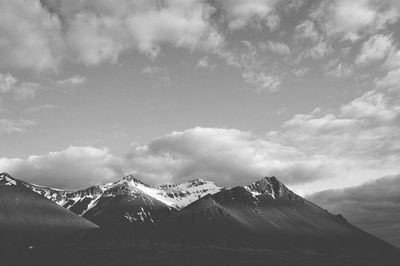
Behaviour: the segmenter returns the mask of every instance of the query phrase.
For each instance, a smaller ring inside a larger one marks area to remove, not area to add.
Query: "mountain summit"
[[[0,185],[12,186],[16,186],[17,185],[17,181],[8,174],[9,173],[4,172],[2,173],[0,173]]]
[[[260,195],[266,194],[270,196],[275,199],[283,199],[295,201],[298,200],[302,201],[302,198],[297,195],[287,188],[284,184],[279,181],[274,176],[272,177],[266,177],[249,185],[243,187],[246,189],[255,196]]]

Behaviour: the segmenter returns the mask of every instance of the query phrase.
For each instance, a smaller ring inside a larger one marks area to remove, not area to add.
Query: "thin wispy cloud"
[[[28,82],[20,81],[9,73],[0,73],[0,94],[7,95],[11,95],[12,98],[16,100],[27,100],[35,98],[36,94],[36,92],[40,89],[40,85],[36,83],[32,82]]]
[[[30,120],[25,120],[21,119],[17,120],[12,120],[4,118],[0,118],[0,135],[7,134],[17,133],[21,133],[27,130],[27,128],[31,127],[31,126],[35,125],[35,122]]]
[[[32,114],[38,112],[47,110],[57,108],[57,105],[49,104],[44,104],[42,105],[38,105],[29,107],[26,111],[28,114]]]
[[[82,76],[77,75],[66,79],[56,81],[56,84],[60,86],[76,86],[84,84],[87,80],[87,78]]]

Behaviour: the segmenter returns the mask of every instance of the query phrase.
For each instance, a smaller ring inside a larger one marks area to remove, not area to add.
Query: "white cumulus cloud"
[[[392,37],[387,35],[378,34],[373,36],[372,36],[365,42],[363,44],[360,52],[356,59],[356,64],[365,64],[379,60],[383,60],[387,55],[393,48],[393,42]]]
[[[8,172],[17,178],[20,178],[29,182],[40,184],[44,184],[48,186],[69,189],[74,189],[81,188],[110,181],[122,175],[121,159],[110,154],[108,150],[104,148],[82,147],[76,147],[72,146],[64,150],[41,155],[31,155],[24,159],[18,158],[0,158],[0,171],[4,171]]]

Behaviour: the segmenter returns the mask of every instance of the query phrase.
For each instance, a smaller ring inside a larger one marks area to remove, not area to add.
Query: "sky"
[[[126,174],[133,174],[148,184],[176,183],[199,177],[227,186],[248,184],[264,176],[275,176],[300,195],[313,197],[323,204],[329,205],[326,199],[334,195],[351,200],[352,191],[370,187],[400,185],[398,177],[389,182],[380,181],[400,174],[400,3],[395,0],[343,0],[327,1],[299,0],[157,0],[75,0],[10,1],[0,0],[0,169],[29,182],[65,189],[76,189],[115,180]],[[400,197],[395,190],[388,189],[382,197]],[[344,211],[342,200],[330,208]],[[376,198],[372,187],[364,197]]]

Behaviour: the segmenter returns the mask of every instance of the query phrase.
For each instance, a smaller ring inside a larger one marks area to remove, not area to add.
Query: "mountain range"
[[[118,181],[97,186],[93,186],[83,190],[73,191],[65,191],[31,184],[27,186],[33,191],[51,200],[61,206],[103,227],[115,226],[115,223],[134,225],[132,224],[154,223],[160,221],[160,219],[181,209],[193,202],[208,194],[219,192],[222,188],[217,186],[212,182],[207,181],[200,179],[195,179],[185,183],[164,185],[154,188],[138,180],[130,175],[124,177]]]
[[[96,249],[117,252],[119,258],[129,258],[134,255],[142,255],[151,250],[155,252],[143,259],[140,264],[147,262],[175,261],[172,265],[184,258],[198,257],[197,260],[209,266],[211,257],[225,265],[228,261],[234,265],[252,261],[254,265],[265,265],[265,259],[281,263],[285,261],[292,265],[323,265],[331,259],[338,265],[380,265],[397,265],[398,249],[352,225],[341,215],[334,215],[294,193],[274,177],[266,177],[246,186],[237,186],[230,188],[219,187],[212,182],[198,179],[179,184],[172,184],[155,187],[147,185],[130,175],[117,181],[76,191],[65,191],[32,184],[18,180],[3,172],[0,176],[0,232],[7,232],[8,238],[19,244],[30,245],[41,242],[48,249],[55,238],[59,239],[57,243],[62,243],[62,250],[74,250],[74,254],[80,254],[91,262],[107,262],[101,255],[91,256]],[[200,256],[205,249],[214,256]],[[128,248],[132,253],[119,254]],[[161,249],[168,254],[158,254]],[[52,239],[48,239],[45,235],[52,235]],[[310,264],[311,260],[319,263]],[[81,251],[89,249],[89,253]],[[347,262],[351,264],[339,264]]]

